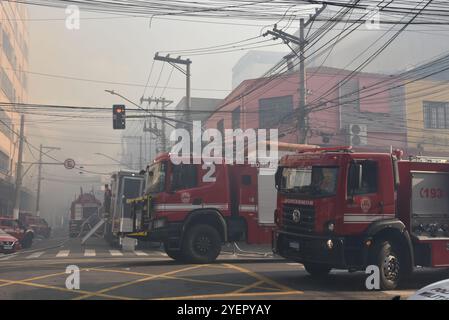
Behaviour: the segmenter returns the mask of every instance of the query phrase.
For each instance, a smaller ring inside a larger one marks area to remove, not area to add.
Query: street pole
[[[190,112],[191,108],[191,65],[192,61],[190,59],[172,58],[168,55],[164,57],[159,56],[157,52],[153,60],[157,60],[167,62],[186,76],[186,105],[185,109],[186,113],[186,117],[185,118],[186,122],[191,123],[191,116]],[[186,66],[186,69],[184,70],[176,64],[181,64]],[[191,133],[191,127],[189,124],[186,129]]]
[[[263,34],[263,36],[272,35],[274,40],[281,38],[299,58],[299,91],[298,120],[298,142],[301,144],[307,144],[308,124],[308,112],[306,109],[306,98],[307,94],[306,85],[305,52],[305,49],[309,42],[305,38],[305,28],[310,24],[317,19],[317,18],[325,9],[328,6],[324,3],[321,8],[316,11],[306,22],[304,18],[300,18],[299,38],[289,34],[277,28],[275,24],[273,31],[269,30]],[[299,54],[288,44],[291,43],[296,44],[299,48]]]
[[[187,59],[186,70],[186,121],[190,123],[191,121],[191,113],[190,115],[191,107],[191,70],[190,72],[191,60],[189,59]],[[190,128],[189,126],[189,130],[190,132]]]
[[[166,128],[164,120],[161,125],[161,136],[163,152],[166,152],[167,150],[167,145],[166,132]],[[166,108],[165,100],[163,97],[162,102],[162,116],[165,117],[166,117],[165,106]]]
[[[22,163],[23,153],[24,131],[24,124],[25,118],[23,114],[21,116],[20,128],[19,141],[19,150],[17,166],[16,171],[15,192],[14,203],[13,215],[13,219],[19,219],[20,203],[21,190],[22,180]]]
[[[155,103],[157,108],[160,102],[161,106],[161,110],[160,108],[162,114],[161,121],[161,129],[159,130],[154,129],[156,128],[151,128],[150,124],[150,128],[146,128],[146,125],[143,130],[144,132],[157,133],[157,134],[160,138],[161,145],[164,152],[167,151],[166,125],[166,121],[162,119],[167,119],[166,114],[166,107],[173,103],[173,101],[172,100],[168,100],[164,98],[152,98],[150,97],[146,98],[142,97],[140,101],[141,103],[146,102],[147,102],[149,107],[152,103]]]
[[[55,150],[60,150],[60,148],[59,147],[55,147],[43,146],[41,143],[40,147],[39,158],[38,176],[37,185],[36,206],[35,210],[36,216],[40,217],[40,200],[41,190],[42,172],[43,159],[44,152],[43,154],[43,149],[48,149],[48,150],[45,154],[45,155],[49,153],[50,151]]]
[[[307,123],[305,105],[306,107],[306,85],[305,62],[305,40],[304,31],[305,27],[303,18],[300,19],[299,42],[299,58],[300,56],[299,69],[300,74],[299,77],[299,111],[298,113],[299,117],[298,121],[299,131],[299,143],[303,144],[307,143],[307,128],[306,130]]]
[[[40,216],[40,208],[39,210],[40,202],[41,183],[42,159],[42,149],[43,147],[41,143],[40,145],[39,160],[38,173],[38,177],[37,181],[38,185],[37,186],[36,205],[36,216]]]

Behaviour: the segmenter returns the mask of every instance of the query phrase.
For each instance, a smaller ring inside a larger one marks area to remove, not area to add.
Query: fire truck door
[[[369,160],[362,160],[351,164],[348,172],[347,195],[347,199],[345,206],[343,221],[345,225],[354,224],[365,226],[384,217],[383,205],[379,187],[379,164],[377,161]]]

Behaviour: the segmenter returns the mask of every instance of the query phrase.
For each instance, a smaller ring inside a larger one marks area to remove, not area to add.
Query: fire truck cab
[[[412,159],[408,161],[400,161],[401,154],[357,153],[347,147],[312,150],[282,157],[276,174],[277,206],[275,213],[276,228],[273,239],[273,250],[281,256],[304,264],[306,270],[313,276],[325,276],[334,268],[353,271],[364,270],[370,265],[378,265],[380,273],[380,284],[382,289],[394,289],[416,266],[431,267],[449,267],[449,163],[438,163],[429,159]]]
[[[273,212],[275,205],[276,194],[273,183],[274,174],[260,178],[256,167],[247,164],[241,165],[216,164],[212,166],[204,164],[173,164],[167,152],[158,156],[148,168],[146,175],[146,185],[143,197],[127,200],[133,207],[133,232],[126,235],[149,241],[159,241],[163,243],[167,254],[174,259],[198,263],[207,263],[215,260],[221,251],[222,243],[243,240],[249,243],[270,243],[274,221]]]

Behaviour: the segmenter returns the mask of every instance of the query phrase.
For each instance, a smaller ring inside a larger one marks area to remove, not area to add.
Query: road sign
[[[66,159],[64,162],[64,167],[67,169],[71,169],[75,168],[75,162],[74,160],[69,158],[70,159]]]

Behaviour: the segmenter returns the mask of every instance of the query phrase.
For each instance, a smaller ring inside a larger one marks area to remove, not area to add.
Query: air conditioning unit
[[[349,137],[350,141],[349,142],[351,146],[363,146],[367,145],[367,125],[351,124],[349,126]]]

